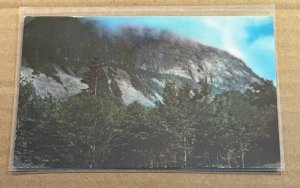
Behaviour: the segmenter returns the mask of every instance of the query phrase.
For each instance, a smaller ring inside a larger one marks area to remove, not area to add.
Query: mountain
[[[199,87],[198,82],[205,79],[212,85],[214,93],[230,90],[237,90],[244,91],[252,83],[261,80],[242,60],[224,51],[182,38],[168,31],[160,31],[150,28],[136,28],[128,27],[120,28],[118,32],[112,33],[101,24],[83,18],[61,17],[26,17],[24,26],[22,60],[21,77],[26,80],[32,82],[38,94],[43,97],[51,95],[58,98],[74,95],[89,87],[83,80],[88,71],[90,66],[96,59],[103,64],[101,70],[104,77],[98,89],[106,91],[117,97],[121,97],[125,104],[129,104],[136,100],[147,106],[153,106],[157,100],[161,100],[165,81],[170,80],[179,85],[183,82],[188,82],[195,88]]]

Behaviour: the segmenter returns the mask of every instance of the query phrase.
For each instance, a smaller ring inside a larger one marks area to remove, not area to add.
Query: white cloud
[[[275,71],[274,66],[274,35],[265,35],[259,36],[253,40],[249,41],[249,37],[256,33],[249,33],[257,31],[249,29],[249,27],[257,27],[272,23],[272,17],[268,16],[236,17],[230,16],[226,17],[203,17],[199,19],[199,27],[202,27],[202,32],[201,36],[205,39],[206,44],[222,49],[241,59],[245,61],[246,64],[260,76],[265,78],[274,80],[273,76]],[[206,38],[206,36],[213,36],[213,38]]]
[[[221,44],[220,48],[227,51],[237,57],[242,58],[240,59],[245,59],[245,55],[241,50],[239,47],[239,43],[243,41],[248,37],[247,33],[245,29],[248,24],[245,20],[246,19],[242,19],[239,17],[204,17],[206,18],[202,19],[202,23],[207,27],[213,30],[212,32],[217,32],[219,37],[220,37],[219,40],[221,40]]]
[[[264,16],[240,17],[234,17],[230,16],[228,17],[205,17],[200,19],[200,23],[208,28],[208,34],[213,33],[217,33],[218,38],[214,39],[216,41],[211,41],[211,43],[215,43],[219,40],[220,42],[218,47],[222,49],[227,51],[233,55],[244,60],[248,59],[247,56],[248,54],[245,53],[245,48],[249,48],[249,45],[247,41],[249,34],[247,30],[248,26],[258,26],[263,25],[272,21],[272,17]],[[270,48],[274,47],[273,40],[273,36],[259,38],[255,41],[253,43],[250,48],[260,47],[258,49],[266,49],[274,50]]]
[[[224,49],[235,56],[242,59],[245,59],[245,55],[244,54],[238,46],[236,39],[234,39],[234,35],[233,37],[231,29],[226,30],[222,37],[223,45],[223,49]]]

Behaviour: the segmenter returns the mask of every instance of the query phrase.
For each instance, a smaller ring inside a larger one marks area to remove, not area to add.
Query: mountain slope
[[[201,79],[207,79],[216,91],[237,90],[244,91],[248,85],[261,79],[241,60],[224,51],[204,45],[200,43],[181,38],[167,31],[159,31],[149,28],[123,28],[116,34],[112,34],[99,24],[77,18],[39,17],[35,18],[27,17],[24,28],[22,62],[21,74],[24,79],[33,82],[38,94],[44,97],[50,95],[57,97],[66,97],[79,93],[88,86],[80,81],[89,69],[89,65],[94,61],[95,57],[104,65],[102,69],[105,78],[100,82],[106,82],[101,89],[121,98],[125,104],[129,104],[136,100],[147,106],[153,106],[157,100],[161,100],[165,80],[171,80],[179,86],[182,82],[187,82],[196,87]]]

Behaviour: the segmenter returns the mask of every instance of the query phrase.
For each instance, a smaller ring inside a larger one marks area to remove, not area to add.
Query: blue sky
[[[128,26],[141,28],[146,27],[156,28],[158,30],[168,30],[182,37],[198,41],[204,44],[228,51],[230,53],[241,59],[257,74],[265,79],[272,80],[276,84],[276,73],[274,39],[273,17],[269,16],[188,16],[144,16],[133,17],[127,16],[122,17],[114,16],[108,16],[104,17],[94,17],[93,20],[100,22],[106,26],[110,31],[115,32],[120,28]]]

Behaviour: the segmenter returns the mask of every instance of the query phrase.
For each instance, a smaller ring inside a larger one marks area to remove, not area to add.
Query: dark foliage
[[[255,91],[251,88],[245,93],[234,91],[226,92],[208,100],[202,100],[208,96],[201,96],[205,92],[193,89],[189,84],[183,84],[179,89],[171,82],[167,82],[164,92],[163,101],[154,108],[148,109],[136,102],[126,106],[102,95],[91,92],[86,92],[69,98],[65,101],[57,101],[51,97],[43,99],[36,95],[33,87],[30,83],[21,81],[20,88],[19,108],[15,147],[15,163],[21,163],[32,166],[39,166],[55,168],[185,168],[226,167],[236,168],[256,166],[273,163],[280,162],[277,113],[274,101],[264,105],[256,102],[276,91],[271,82],[254,83],[260,92]]]

